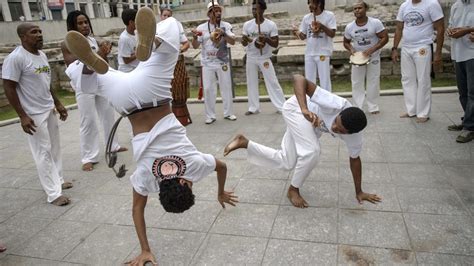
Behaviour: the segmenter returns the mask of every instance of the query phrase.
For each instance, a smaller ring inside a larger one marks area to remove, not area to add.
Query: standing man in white
[[[231,76],[227,44],[235,45],[235,35],[232,31],[232,25],[221,20],[223,9],[216,0],[211,0],[207,6],[209,20],[207,22],[200,24],[197,28],[192,30],[193,36],[192,45],[195,50],[202,44],[201,53],[201,58],[203,85],[205,106],[206,124],[213,124],[216,120],[215,107],[217,87],[218,82],[224,108],[224,119],[234,121],[238,118],[233,114],[233,102]]]
[[[353,55],[357,52],[362,52],[364,56],[370,58],[368,65],[352,65],[351,71],[352,93],[352,97],[355,104],[358,108],[362,109],[367,96],[368,111],[372,114],[379,114],[379,107],[377,102],[380,92],[380,67],[381,63],[380,56],[380,50],[388,41],[388,34],[382,23],[379,19],[368,17],[366,13],[368,6],[364,1],[358,1],[353,5],[353,9],[356,19],[346,26],[344,34],[344,47]]]
[[[455,63],[456,76],[460,102],[464,112],[464,117],[461,125],[453,125],[448,127],[449,130],[456,131],[461,131],[460,135],[455,140],[460,143],[466,143],[474,140],[474,43],[471,41],[474,31],[474,4],[472,0],[458,0],[451,8],[451,12],[449,22],[449,27],[446,34],[451,38],[452,43],[451,48],[451,57]],[[471,40],[469,39],[469,35],[471,35]]]
[[[6,97],[19,116],[23,131],[28,134],[28,141],[37,169],[40,182],[47,195],[47,201],[57,206],[67,205],[70,201],[68,197],[62,195],[62,189],[72,188],[72,183],[63,181],[58,122],[55,115],[55,109],[59,113],[61,121],[65,121],[68,115],[65,108],[50,89],[51,75],[51,70],[46,56],[41,50],[43,46],[42,30],[37,25],[30,23],[22,23],[17,28],[18,35],[21,40],[21,46],[19,46],[4,59],[2,70],[2,76]]]
[[[242,33],[242,45],[246,47],[247,56],[246,63],[246,67],[247,85],[249,108],[245,115],[250,115],[260,113],[258,78],[258,69],[262,72],[267,90],[271,101],[280,114],[286,98],[276,76],[274,67],[270,59],[272,55],[272,49],[278,47],[279,43],[278,30],[276,24],[272,21],[263,17],[264,11],[268,8],[264,0],[254,0],[252,4],[252,12],[255,19],[250,20],[244,23]]]
[[[397,20],[396,28],[392,50],[392,59],[395,64],[399,59],[398,48],[403,35],[403,40],[401,54],[401,67],[402,83],[406,108],[406,113],[401,113],[400,118],[405,118],[416,117],[416,122],[423,123],[428,121],[431,109],[431,82],[430,75],[432,62],[436,70],[442,64],[442,50],[444,39],[444,17],[441,6],[437,0],[408,0],[401,4],[396,20]],[[432,61],[433,48],[433,35],[435,29],[436,31],[436,50]]]
[[[107,143],[108,136],[114,122],[114,110],[103,96],[99,95],[97,79],[97,73],[90,69],[77,59],[77,57],[70,53],[64,42],[61,47],[64,60],[67,66],[66,73],[71,79],[71,84],[76,94],[76,98],[80,115],[80,133],[81,153],[82,171],[92,171],[94,166],[99,160],[99,132],[96,120],[96,112],[103,127],[104,133],[104,142]],[[68,31],[75,31],[79,32],[86,37],[92,49],[102,56],[106,60],[111,48],[109,43],[103,43],[100,47],[96,40],[90,36],[93,32],[89,17],[83,11],[73,11],[68,14],[67,21],[67,27]],[[119,146],[117,139],[114,139],[112,150],[121,152],[128,149]]]
[[[132,9],[127,9],[122,12],[122,20],[126,27],[124,31],[120,35],[118,43],[118,61],[119,65],[118,70],[124,72],[129,72],[136,68],[139,62],[136,58],[135,51],[137,41],[135,35],[135,17],[138,10]]]
[[[330,75],[330,60],[333,50],[333,40],[337,27],[336,22],[336,18],[333,12],[325,10],[325,0],[308,0],[308,3],[311,13],[304,16],[299,28],[293,30],[294,34],[300,39],[303,40],[307,39],[305,55],[305,77],[312,82],[316,84],[316,78],[319,78],[319,84],[324,90],[332,91]]]

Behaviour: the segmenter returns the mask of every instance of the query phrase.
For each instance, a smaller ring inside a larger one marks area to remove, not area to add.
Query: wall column
[[[9,22],[7,21],[12,21],[11,13],[9,8],[8,1],[6,0],[1,0],[1,8],[4,21]]]
[[[31,21],[32,19],[31,10],[30,12],[29,4],[28,0],[22,0],[21,3],[23,11],[24,16],[26,21]]]
[[[92,2],[90,1],[92,0],[87,0],[87,6],[86,11],[87,9],[87,15],[88,15],[90,19],[92,19],[96,17],[95,14]]]

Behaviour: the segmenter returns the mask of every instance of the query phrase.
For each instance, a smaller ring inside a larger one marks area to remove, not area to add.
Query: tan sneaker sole
[[[156,22],[155,15],[151,9],[147,7],[142,7],[144,8],[140,8],[136,15],[135,22],[137,33],[137,37],[136,58],[140,61],[146,61],[151,55],[153,45],[155,37],[156,31]]]
[[[66,36],[65,43],[69,51],[77,57],[80,61],[86,65],[91,69],[100,74],[104,74],[108,72],[109,66],[106,61],[93,51],[92,50],[89,43],[85,37],[80,33],[76,31],[69,31]]]

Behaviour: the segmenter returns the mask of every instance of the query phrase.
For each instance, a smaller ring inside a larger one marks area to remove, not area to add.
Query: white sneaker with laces
[[[237,120],[237,117],[235,115],[232,115],[224,117],[224,119],[231,120],[229,121],[233,121]]]
[[[205,120],[205,124],[211,124],[215,122],[217,120],[214,118],[208,118]]]

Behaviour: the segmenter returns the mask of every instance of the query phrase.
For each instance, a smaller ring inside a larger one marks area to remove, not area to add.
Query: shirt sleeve
[[[361,151],[362,153],[363,140],[362,135],[359,131],[359,133],[340,135],[343,140],[345,143],[350,157],[354,159],[360,156]]]
[[[345,27],[344,34],[344,38],[349,39],[347,40],[352,40],[352,36],[350,34],[351,28],[351,24],[349,24]]]
[[[344,98],[343,98],[325,90],[318,86],[317,87],[314,93],[310,99],[310,101],[314,103],[319,106],[322,110],[323,112],[327,113],[331,113],[337,111],[339,112],[346,108],[351,106],[349,102]]]
[[[300,24],[299,31],[306,35],[308,34],[308,24],[306,22],[306,16],[304,17],[303,18]]]
[[[272,22],[272,27],[270,33],[270,37],[273,37],[278,36],[278,29],[276,23]]]
[[[180,32],[180,43],[183,43],[188,41],[187,36],[186,38],[186,34],[182,25],[182,23],[178,22],[178,24]]]
[[[229,23],[226,23],[225,28],[225,34],[231,37],[235,37],[235,35],[232,30],[233,30],[232,27],[233,26]]]
[[[332,13],[330,13],[330,19],[329,19],[327,27],[331,29],[336,30],[337,28],[336,18],[334,14]]]
[[[17,82],[20,80],[22,72],[22,64],[20,59],[18,55],[13,56],[11,55],[6,57],[3,63],[2,70],[2,79],[5,79]]]
[[[385,30],[385,28],[382,22],[378,19],[374,19],[375,31],[377,34]]]
[[[397,14],[396,20],[402,22],[404,22],[403,17],[403,11],[405,4],[404,2],[400,7]]]
[[[438,20],[444,17],[444,15],[441,6],[438,1],[434,1],[430,2],[432,3],[430,7],[429,6],[429,11],[431,19],[433,22]]]
[[[242,29],[242,34],[245,35],[249,36],[248,30],[249,26],[249,22],[245,22]]]

